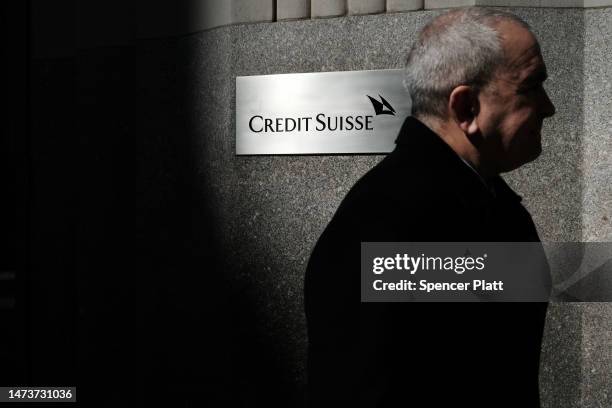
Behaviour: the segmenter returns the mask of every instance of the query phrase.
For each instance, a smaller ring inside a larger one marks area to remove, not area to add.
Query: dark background
[[[0,293],[1,299],[0,385],[77,386],[80,406],[136,406],[167,401],[169,406],[267,406],[286,400],[271,350],[258,342],[247,307],[238,295],[229,302],[228,288],[217,268],[210,202],[193,196],[193,167],[186,142],[160,146],[158,151],[135,150],[145,136],[141,122],[143,107],[135,102],[139,95],[135,59],[138,53],[129,29],[134,17],[128,5],[113,1],[104,10],[93,5],[77,8],[74,2],[3,1],[3,74],[2,167],[2,245]],[[144,166],[151,170],[149,179],[136,181]],[[88,13],[87,26],[80,27],[79,13]],[[85,40],[94,46],[80,48],[78,42]],[[153,194],[158,194],[156,202],[143,202]],[[146,198],[140,191],[149,188]]]
[[[414,34],[436,11],[287,22],[237,25],[190,34],[152,39],[135,39],[136,21],[166,21],[174,17],[144,15],[150,8],[119,1],[8,1],[2,2],[3,64],[1,161],[2,197],[0,280],[0,385],[77,385],[79,402],[86,406],[140,406],[173,400],[170,406],[294,407],[302,404],[304,392],[305,326],[302,310],[302,275],[311,247],[349,187],[381,157],[368,155],[235,157],[234,152],[234,78],[241,75],[398,68]],[[523,196],[544,240],[579,241],[585,236],[584,216],[592,217],[590,230],[604,229],[598,197],[585,209],[582,198],[608,184],[590,153],[605,150],[606,97],[586,88],[587,84],[599,90],[608,78],[606,10],[516,8],[516,12],[532,24],[542,43],[551,78],[549,92],[559,112],[544,130],[544,153],[539,160],[506,177]],[[551,307],[544,351],[543,391],[551,407],[575,406],[584,398],[599,402],[607,383],[605,325],[610,313],[602,307],[562,304]],[[584,126],[592,124],[605,128],[584,138]]]

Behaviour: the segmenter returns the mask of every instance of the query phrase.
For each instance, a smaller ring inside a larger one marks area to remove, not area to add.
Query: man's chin
[[[518,166],[515,167],[517,168],[536,160],[541,154],[542,152],[542,148],[539,144],[537,148],[532,150],[529,155],[527,155]]]
[[[532,157],[529,161],[529,162],[535,160],[540,156],[542,152],[542,147],[541,142],[539,139],[536,147],[534,148]]]
[[[500,173],[504,173],[512,171],[518,169],[524,165],[536,160],[540,156],[542,152],[541,146],[537,146],[539,147],[530,151],[530,154],[524,155],[519,159],[512,162],[506,164],[500,171]]]

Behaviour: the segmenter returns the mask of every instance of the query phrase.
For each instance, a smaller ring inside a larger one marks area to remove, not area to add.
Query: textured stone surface
[[[511,0],[475,0],[475,5],[490,6],[524,7],[584,7],[584,1],[582,0]]]
[[[386,8],[387,12],[393,12],[410,11],[423,9],[424,5],[424,0],[387,0]]]
[[[426,0],[371,0],[276,0],[276,11],[273,0],[187,0],[178,2],[147,3],[146,11],[140,17],[136,29],[137,38],[156,38],[184,34],[237,23],[252,23],[273,21],[275,11],[277,20],[293,20],[314,17],[330,17],[348,14],[353,15],[411,11],[425,8],[432,9],[469,6],[534,7],[599,7],[612,6],[612,0]],[[100,30],[100,25],[106,27],[113,11],[99,8],[95,1],[91,6],[79,7],[80,19],[89,23],[80,25],[78,41],[86,46],[103,45],[107,46],[125,43],[131,31],[126,23],[122,23],[121,38],[117,38],[116,30]],[[90,34],[98,31],[105,32],[105,39],[93,38]],[[70,35],[62,41],[63,47],[70,47]],[[53,6],[50,11],[57,12]]]
[[[612,0],[524,0],[425,0],[425,9],[445,8],[468,6],[525,7],[567,8],[596,7],[612,6]]]
[[[348,14],[353,15],[372,14],[385,12],[386,5],[384,0],[348,0]]]
[[[232,0],[232,23],[246,23],[265,22],[269,22],[274,20],[275,11],[274,7],[275,3],[274,0]]]
[[[584,305],[582,320],[583,329],[582,348],[582,370],[581,407],[590,408],[603,408],[612,406],[612,388],[611,384],[612,374],[612,303],[589,303]]]
[[[232,2],[225,0],[209,0],[204,2],[203,3],[203,7],[192,10],[192,17],[195,13],[195,16],[191,18],[194,20],[201,18],[202,20],[200,31],[229,24],[232,22]]]
[[[277,0],[277,20],[292,20],[297,19],[310,18],[311,14],[310,4],[310,0]]]
[[[584,175],[583,204],[583,241],[612,241],[612,119],[610,115],[612,111],[612,65],[609,60],[612,53],[612,8],[585,10],[585,30],[584,69],[585,73],[584,94],[584,127],[582,171]],[[583,319],[582,407],[599,408],[612,406],[612,319],[612,303],[595,303],[585,305]],[[607,273],[605,277],[609,283],[611,274]]]
[[[204,212],[210,216],[210,229],[219,255],[214,271],[222,273],[240,325],[244,325],[259,346],[249,349],[269,360],[269,370],[251,386],[242,376],[240,381],[262,401],[273,397],[267,382],[280,381],[279,389],[287,390],[288,406],[297,406],[302,397],[306,337],[302,305],[302,276],[311,248],[350,186],[382,156],[272,156],[254,157],[234,155],[234,97],[236,76],[285,73],[399,68],[417,30],[440,10],[400,14],[387,14],[224,27],[164,44],[149,43],[143,63],[144,80],[154,94],[148,114],[150,148],[159,149],[147,160],[161,160],[158,173],[149,176],[151,186],[185,182],[183,176],[188,176],[194,215]],[[558,113],[544,124],[542,158],[505,177],[523,197],[544,240],[577,241],[582,240],[585,212],[599,211],[584,205],[585,174],[590,174],[595,203],[605,191],[606,176],[599,173],[600,165],[587,168],[583,143],[592,136],[585,132],[585,93],[584,10],[524,8],[513,10],[532,25],[540,39],[550,78],[547,88]],[[583,354],[582,344],[589,342],[599,355],[608,342],[602,332],[600,313],[590,314],[590,305],[554,304],[549,311],[542,365],[542,406],[553,408],[578,407],[588,387],[594,394],[609,382],[599,377],[584,381],[587,364],[603,370]],[[164,160],[177,144],[184,146],[193,167],[184,173],[174,174]],[[609,29],[607,10],[592,10],[592,18],[599,23],[592,35]],[[608,117],[604,106],[594,110],[595,132],[606,129]],[[152,187],[144,203],[156,209],[172,196],[157,197]],[[596,68],[592,86],[605,83],[608,67]],[[605,66],[605,47],[594,50],[593,64]],[[605,100],[604,90],[593,98],[593,106]],[[597,234],[606,227],[594,221],[592,230]],[[601,150],[600,142],[594,143],[592,153]],[[250,357],[249,364],[259,364],[259,357]],[[597,140],[606,141],[606,133],[598,133]],[[160,64],[158,54],[169,54]]]
[[[584,0],[584,6],[587,7],[599,7],[612,6],[612,0]]]
[[[427,9],[452,8],[455,7],[474,6],[476,0],[424,0],[424,8]]]
[[[346,0],[311,0],[311,16],[314,18],[318,18],[340,16],[345,15],[347,11]]]
[[[582,162],[585,182],[583,194],[583,222],[584,226],[583,237],[584,241],[612,241],[612,93],[612,65],[609,60],[612,53],[612,8],[585,10],[585,54],[584,68],[585,72],[584,97],[584,115],[585,137],[582,142],[584,153]]]
[[[580,404],[581,392],[582,360],[582,315],[583,305],[574,303],[551,303],[549,307],[543,340],[542,349],[540,375],[540,392],[542,408],[582,408]]]

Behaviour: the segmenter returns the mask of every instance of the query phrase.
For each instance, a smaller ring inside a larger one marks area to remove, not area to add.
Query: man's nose
[[[546,91],[544,91],[543,94],[544,97],[542,103],[541,112],[542,110],[542,115],[546,118],[553,116],[556,112],[556,109],[554,105],[550,99]]]

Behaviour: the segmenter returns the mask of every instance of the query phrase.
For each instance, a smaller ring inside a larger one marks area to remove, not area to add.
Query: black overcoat
[[[305,280],[305,307],[308,329],[308,375],[309,407],[539,407],[538,375],[540,350],[547,303],[360,303],[360,243],[367,241],[434,242],[511,242],[540,241],[536,229],[519,196],[498,176],[485,183],[440,137],[415,118],[408,117],[396,141],[396,149],[358,181],[345,198],[314,248],[307,268]]]

